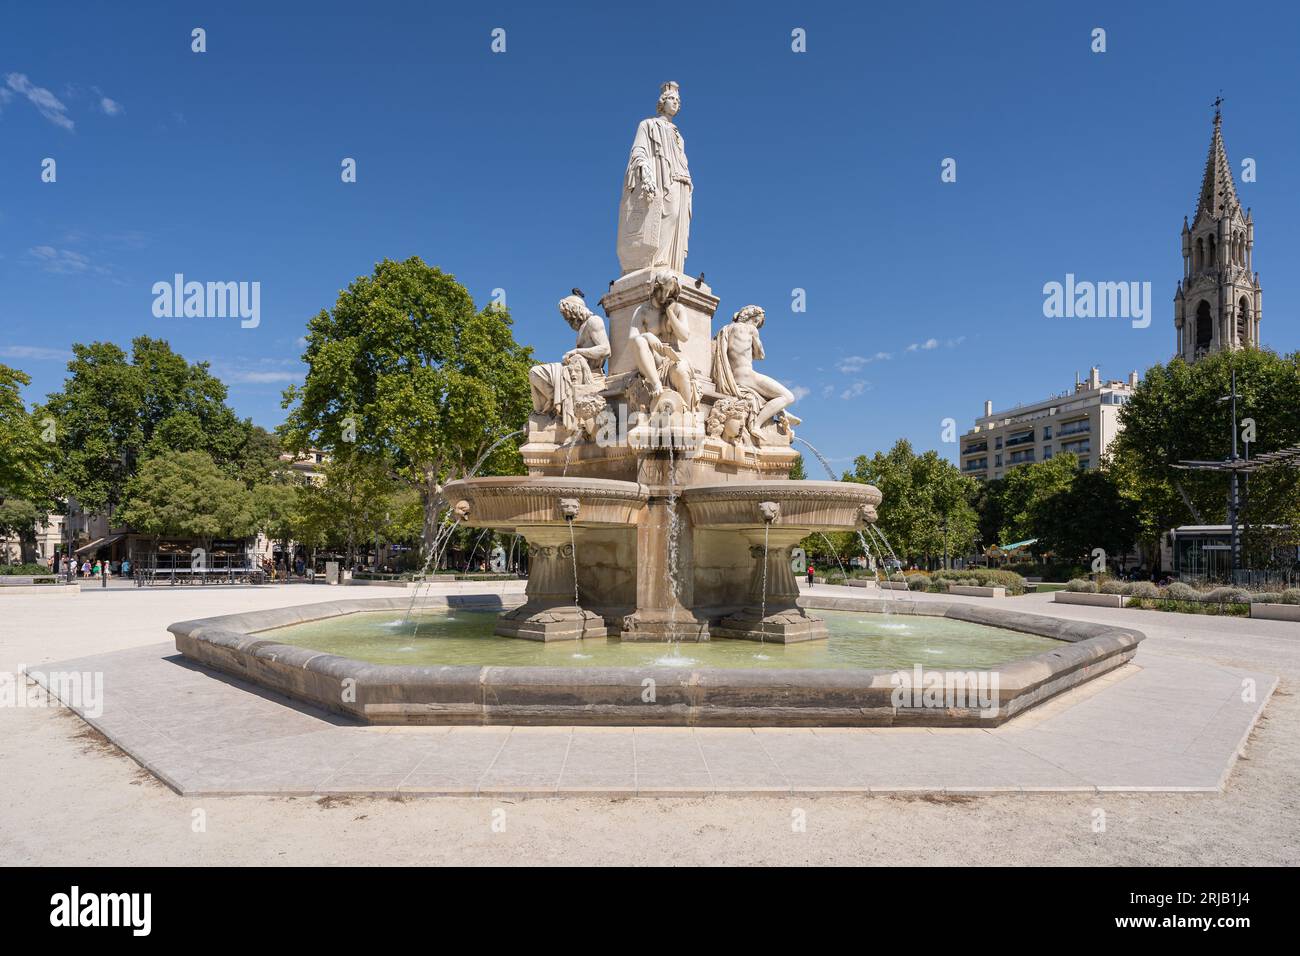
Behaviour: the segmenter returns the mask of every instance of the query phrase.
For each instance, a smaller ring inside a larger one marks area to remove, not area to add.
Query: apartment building
[[[960,466],[963,473],[981,480],[999,479],[1016,466],[1049,459],[1060,453],[1074,453],[1083,469],[1097,467],[1103,454],[1120,429],[1119,411],[1130,399],[1138,383],[1138,373],[1134,370],[1126,381],[1102,381],[1099,369],[1093,366],[1086,381],[1076,381],[1074,389],[1041,401],[995,412],[991,401],[985,401],[984,414],[960,440]]]

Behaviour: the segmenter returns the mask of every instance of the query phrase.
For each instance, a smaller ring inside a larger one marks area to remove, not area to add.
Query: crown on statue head
[[[667,81],[661,85],[661,97],[670,92],[676,93],[680,95],[680,89],[679,84],[675,81]]]

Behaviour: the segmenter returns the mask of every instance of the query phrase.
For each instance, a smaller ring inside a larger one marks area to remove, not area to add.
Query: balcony
[[[1030,431],[1016,434],[1008,437],[1005,444],[1009,448],[1034,443],[1035,437],[1034,431]]]
[[[1087,419],[1069,422],[1061,425],[1057,428],[1056,435],[1058,439],[1072,435],[1088,433],[1091,431],[1091,422]]]

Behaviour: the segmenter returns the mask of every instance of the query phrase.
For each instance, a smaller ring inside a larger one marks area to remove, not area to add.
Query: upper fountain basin
[[[512,476],[472,478],[450,482],[443,490],[446,499],[461,517],[461,523],[471,526],[503,529],[563,523],[570,520],[578,526],[634,526],[649,496],[649,488],[636,482],[602,479],[569,477]]]
[[[878,488],[864,483],[809,480],[778,480],[687,487],[682,493],[695,527],[714,529],[760,529],[767,525],[779,528],[804,529],[810,531],[851,530],[876,520],[875,508],[883,498]]]

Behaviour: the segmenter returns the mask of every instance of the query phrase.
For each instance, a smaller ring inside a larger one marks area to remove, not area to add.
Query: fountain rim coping
[[[525,491],[557,498],[569,497],[623,501],[647,502],[651,496],[651,489],[642,483],[615,479],[549,476],[487,476],[483,477],[457,479],[444,485],[441,491],[449,500],[462,494],[469,496],[480,495],[484,497],[511,497]]]
[[[704,499],[759,500],[765,498],[801,498],[844,499],[879,504],[883,494],[873,485],[867,483],[801,479],[738,481],[733,483],[685,485],[680,493],[688,501]]]
[[[997,673],[999,705],[995,716],[986,719],[969,711],[894,709],[891,718],[878,707],[819,701],[822,695],[870,694],[874,699],[895,689],[890,677],[903,669],[768,669],[458,665],[382,665],[277,642],[262,635],[279,628],[363,612],[406,609],[414,604],[406,597],[331,601],[177,622],[168,627],[182,656],[307,702],[370,723],[453,723],[668,724],[757,726],[893,724],[996,726],[1016,714],[1131,659],[1145,635],[1135,629],[953,602],[905,602],[901,600],[811,595],[800,598],[800,606],[814,609],[897,613],[950,618],[1056,639],[1064,646],[993,668],[922,669],[922,673]],[[653,678],[659,694],[681,699],[688,713],[630,705],[625,697],[611,702],[574,701],[574,693],[612,688],[639,694],[644,678]],[[501,595],[475,595],[430,595],[413,603],[420,608],[505,609]],[[355,701],[345,703],[341,694],[321,692],[322,685],[336,692],[345,680],[353,681]]]

